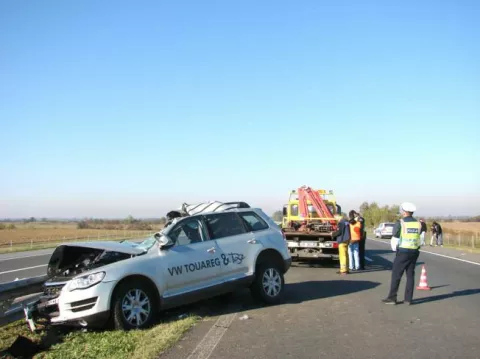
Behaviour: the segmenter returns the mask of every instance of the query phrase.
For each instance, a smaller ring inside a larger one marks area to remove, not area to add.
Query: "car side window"
[[[175,245],[187,245],[200,242],[203,240],[202,231],[199,220],[195,219],[188,219],[190,220],[185,220],[178,224],[168,235],[175,243]]]
[[[218,239],[226,237],[233,236],[246,233],[245,227],[240,218],[236,213],[232,212],[233,213],[221,213],[208,215],[205,217],[209,230],[211,239]]]
[[[256,214],[252,212],[242,212],[238,214],[242,219],[247,227],[248,231],[254,232],[264,230],[269,228],[268,224],[261,218]]]

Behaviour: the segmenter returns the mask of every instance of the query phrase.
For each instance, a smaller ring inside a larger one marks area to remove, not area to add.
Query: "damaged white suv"
[[[160,232],[138,244],[129,242],[88,242],[64,244],[56,248],[49,262],[47,272],[49,278],[44,285],[44,294],[39,300],[25,309],[26,318],[33,331],[38,318],[47,318],[51,324],[69,324],[93,327],[103,327],[110,319],[116,329],[143,328],[151,324],[156,314],[160,311],[233,291],[241,286],[250,287],[253,296],[267,303],[274,303],[280,300],[284,289],[284,275],[291,266],[291,258],[281,230],[260,208],[235,208],[228,211],[204,213],[174,219],[172,223]]]

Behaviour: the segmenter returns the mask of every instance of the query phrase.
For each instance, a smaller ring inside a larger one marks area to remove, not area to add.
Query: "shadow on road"
[[[345,280],[329,280],[325,281],[309,281],[297,283],[285,284],[285,297],[284,304],[297,304],[302,302],[332,297],[349,294],[371,289],[376,287],[381,284],[377,282],[356,280],[357,281]]]
[[[480,289],[469,289],[467,290],[455,291],[450,293],[433,296],[424,298],[415,299],[413,302],[414,305],[432,302],[451,298],[471,295],[480,294]]]
[[[279,306],[287,304],[298,304],[303,302],[345,295],[372,289],[380,285],[378,282],[357,280],[346,280],[305,281],[300,283],[286,283],[284,298],[279,304],[271,306]],[[171,318],[179,315],[182,313],[192,313],[201,316],[214,316],[240,312],[266,307],[267,305],[255,301],[248,289],[242,289],[227,295],[212,298],[207,300],[170,311],[167,316]]]
[[[390,249],[380,249],[382,250],[376,249],[367,249],[366,252],[366,256],[375,255],[390,254],[394,254],[394,252]]]

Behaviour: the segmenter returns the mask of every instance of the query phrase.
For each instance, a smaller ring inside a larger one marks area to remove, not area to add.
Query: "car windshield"
[[[123,242],[123,243],[131,245],[133,247],[141,249],[145,251],[147,251],[155,244],[157,240],[154,235],[149,236],[151,237],[146,238],[141,242],[139,243],[127,241]]]
[[[387,223],[386,222],[385,227],[392,227],[395,225],[392,223]]]

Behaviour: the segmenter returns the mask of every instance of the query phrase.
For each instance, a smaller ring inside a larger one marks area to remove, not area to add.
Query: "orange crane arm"
[[[319,192],[314,191],[309,187],[304,186],[298,189],[299,197],[299,210],[302,216],[308,217],[308,211],[307,198],[311,201],[313,206],[321,218],[333,218],[333,215],[325,204],[323,200],[318,193]]]

